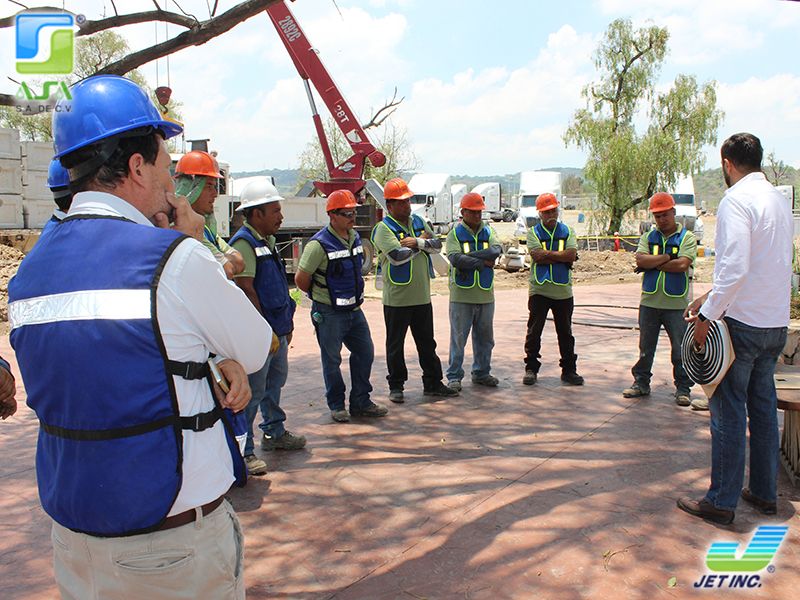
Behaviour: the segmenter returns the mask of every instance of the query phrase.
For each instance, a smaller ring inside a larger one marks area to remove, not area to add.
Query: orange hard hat
[[[653,213],[658,213],[667,211],[675,207],[675,203],[673,198],[669,193],[663,192],[657,192],[649,199],[649,210]]]
[[[541,212],[550,210],[559,207],[559,202],[555,195],[551,193],[543,193],[538,196],[536,200],[536,207],[537,211]]]
[[[176,175],[195,175],[222,178],[219,169],[217,161],[209,154],[203,151],[194,150],[185,154],[178,162],[175,169]]]
[[[409,188],[407,183],[401,178],[393,178],[386,182],[384,189],[384,198],[387,200],[401,200],[410,198],[413,194]]]
[[[348,190],[334,190],[327,198],[326,211],[328,212],[339,209],[351,209],[357,207],[357,202],[353,193]]]
[[[485,205],[484,198],[479,194],[475,192],[471,192],[464,195],[461,200],[460,205],[461,209],[474,210],[485,210]]]

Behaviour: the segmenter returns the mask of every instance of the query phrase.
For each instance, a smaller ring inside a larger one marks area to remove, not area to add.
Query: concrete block
[[[47,171],[54,154],[53,142],[33,142],[27,141],[21,143],[21,153],[24,168],[32,170],[42,170]]]
[[[15,129],[4,128],[0,128],[0,158],[20,159],[21,153],[19,135],[19,131]]]
[[[45,223],[49,220],[53,212],[56,207],[55,203],[51,200],[25,200],[22,207],[23,213],[24,227],[27,229],[38,229],[43,227]]]
[[[22,193],[22,168],[20,159],[0,158],[0,194],[7,195],[17,195]]]
[[[23,170],[22,175],[22,180],[23,188],[22,193],[26,200],[30,199],[33,200],[48,199],[52,198],[52,193],[49,188],[47,182],[47,171],[35,170]]]
[[[2,194],[0,197],[0,229],[18,229],[24,227],[24,222],[22,204],[22,195]]]

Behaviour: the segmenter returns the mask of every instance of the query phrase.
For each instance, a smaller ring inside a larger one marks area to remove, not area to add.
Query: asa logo
[[[694,583],[694,588],[752,588],[761,587],[761,576],[757,573],[770,565],[788,531],[788,526],[759,526],[745,550],[740,557],[735,556],[740,546],[738,542],[713,542],[706,555],[706,565],[708,569],[716,573],[727,573],[722,575],[710,574],[703,575],[699,581]],[[773,572],[775,568],[770,566],[768,571]]]
[[[66,13],[23,13],[16,16],[16,69],[19,74],[69,74],[73,71],[74,51],[74,16]]]

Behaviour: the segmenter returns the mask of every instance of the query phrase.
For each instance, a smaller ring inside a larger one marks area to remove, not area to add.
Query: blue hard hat
[[[52,189],[65,187],[69,186],[69,175],[67,170],[63,167],[58,159],[53,159],[50,164],[48,171],[48,187]]]
[[[145,91],[129,79],[112,75],[99,75],[82,80],[70,88],[72,99],[59,99],[53,118],[55,158],[59,158],[83,147],[128,131],[149,126],[160,129],[168,139],[184,131],[180,125],[163,119]]]

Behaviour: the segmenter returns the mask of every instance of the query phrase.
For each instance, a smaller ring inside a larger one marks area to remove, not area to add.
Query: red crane
[[[374,166],[379,167],[385,164],[386,158],[370,141],[367,135],[323,64],[317,52],[312,46],[285,2],[277,2],[270,5],[266,10],[303,81],[311,108],[313,120],[330,177],[330,182],[314,181],[314,186],[325,196],[337,189],[347,189],[357,195],[365,185],[363,177],[366,159]],[[338,165],[334,165],[328,141],[310,88],[309,81],[313,84],[353,151],[353,155]]]

